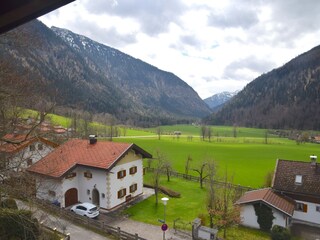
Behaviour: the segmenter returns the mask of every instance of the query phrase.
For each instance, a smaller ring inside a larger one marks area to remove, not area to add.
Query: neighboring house
[[[296,222],[310,224],[314,224],[320,226],[320,166],[317,162],[317,156],[310,156],[310,162],[293,161],[283,160],[277,160],[277,162],[272,187],[276,192],[280,192],[289,197],[295,200],[296,203],[293,218],[293,222]]]
[[[56,149],[46,157],[29,168],[28,171],[36,176],[37,188],[37,198],[43,199],[59,203],[61,207],[67,207],[79,202],[90,202],[104,208],[109,210],[127,202],[143,193],[143,158],[150,158],[153,156],[134,144],[98,141],[91,135],[90,141],[86,140],[74,139],[68,141]]]
[[[48,154],[55,148],[59,145],[44,138],[35,136],[31,137],[27,137],[26,135],[6,134],[0,142],[0,152],[1,156],[0,161],[0,168],[2,169],[14,171],[21,171],[25,169],[35,163]]]
[[[237,202],[240,206],[243,225],[255,228],[259,228],[254,208],[254,203],[261,203],[271,208],[274,216],[273,225],[279,225],[284,227],[288,227],[293,223],[299,223],[317,226],[320,226],[320,166],[317,162],[317,156],[310,156],[311,162],[293,161],[277,159],[277,162],[273,179],[272,188],[262,189],[246,192]]]
[[[255,190],[246,192],[236,203],[240,206],[240,213],[242,221],[242,225],[254,228],[260,228],[260,227],[257,221],[257,216],[255,212],[255,207],[254,209],[255,204],[263,204],[267,206],[271,209],[274,218],[272,224],[277,225],[284,227],[288,227],[290,225],[292,216],[293,216],[294,212],[295,205],[293,201],[280,194],[276,193],[270,188],[263,189]]]

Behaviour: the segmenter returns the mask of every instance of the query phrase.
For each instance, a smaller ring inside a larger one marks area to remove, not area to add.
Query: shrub
[[[271,208],[265,205],[260,203],[255,203],[257,204],[254,204],[255,213],[257,217],[257,221],[259,225],[261,230],[269,232],[271,230],[272,224],[274,217]]]
[[[276,225],[274,226],[273,227],[271,233],[271,239],[274,240],[289,240],[291,239],[291,235],[288,229],[285,228],[277,225]]]
[[[0,236],[5,236],[9,239],[25,239],[34,240],[38,239],[39,233],[39,226],[36,220],[32,218],[32,214],[30,211],[22,210],[18,210],[6,208],[2,208],[0,212]]]
[[[1,208],[17,209],[18,209],[17,205],[15,200],[11,198],[6,198],[8,199],[4,199],[1,203]]]

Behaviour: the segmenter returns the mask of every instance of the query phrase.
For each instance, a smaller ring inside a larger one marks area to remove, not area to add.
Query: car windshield
[[[94,207],[89,210],[90,211],[92,212],[97,210],[97,207]]]

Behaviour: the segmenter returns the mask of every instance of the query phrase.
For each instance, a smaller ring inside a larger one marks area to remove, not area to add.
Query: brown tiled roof
[[[294,201],[286,197],[273,192],[273,190],[269,188],[264,188],[266,189],[262,189],[250,191],[245,193],[236,203],[237,204],[244,204],[249,203],[260,202],[261,201],[270,206],[277,209],[282,212],[290,216],[292,216],[294,211],[295,206]]]
[[[309,162],[294,161],[282,160],[278,160],[275,171],[273,183],[273,188],[278,191],[293,193],[297,194],[310,195],[320,196],[320,164],[313,165]],[[296,175],[302,175],[302,184],[296,184],[295,182]]]
[[[45,157],[30,167],[27,171],[53,177],[61,177],[71,169],[77,165],[82,165],[97,168],[106,169],[112,168],[117,161],[121,159],[121,157],[125,155],[130,148],[140,153],[143,157],[147,157],[151,158],[152,156],[134,144],[98,141],[94,144],[89,144],[89,140],[72,139],[57,148]]]
[[[10,134],[6,134],[2,139],[4,140],[0,142],[0,152],[13,154],[18,152],[35,142],[40,141],[54,148],[55,148],[59,145],[46,139],[41,137],[32,137],[25,135]]]

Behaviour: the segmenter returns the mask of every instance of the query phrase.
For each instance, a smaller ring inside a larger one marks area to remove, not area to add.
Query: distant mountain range
[[[260,76],[250,83],[227,103],[223,107],[221,110],[206,119],[207,123],[231,125],[235,124],[241,126],[266,128],[277,129],[299,129],[320,130],[320,45],[300,55],[281,67]]]
[[[229,101],[232,97],[236,95],[239,91],[231,92],[224,91],[224,92],[219,93],[215,94],[212,96],[208,98],[204,99],[205,103],[211,108],[213,112],[216,112],[223,107],[224,104]]]
[[[34,88],[34,95],[40,92],[45,98],[56,101],[57,105],[77,109],[82,109],[94,113],[108,113],[113,115],[122,122],[130,121],[134,125],[148,126],[158,124],[168,124],[191,121],[209,115],[211,110],[190,86],[172,73],[163,71],[153,66],[119,51],[67,30],[54,27],[50,29],[40,22],[36,20],[0,36],[0,64],[5,65],[8,69],[0,73],[0,77],[6,78],[8,73],[14,73],[17,78],[26,79]]]

